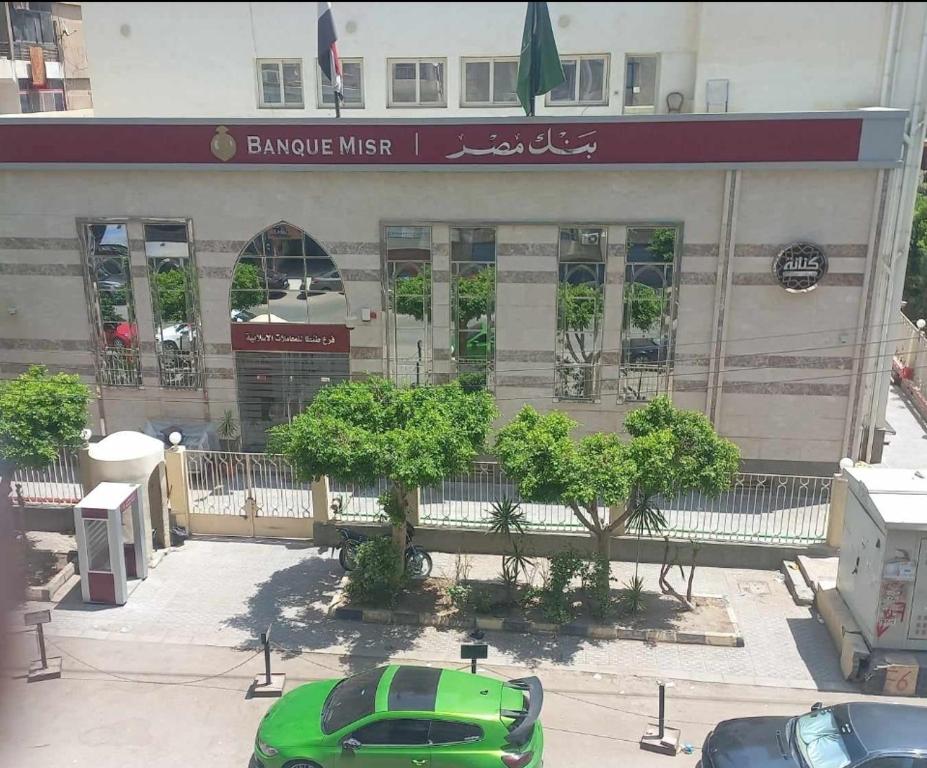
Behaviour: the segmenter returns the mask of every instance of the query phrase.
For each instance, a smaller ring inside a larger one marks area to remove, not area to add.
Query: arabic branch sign
[[[231,323],[231,335],[232,349],[236,351],[261,352],[265,351],[346,353],[350,351],[350,337],[348,327],[341,325],[306,324],[288,323],[248,323]]]

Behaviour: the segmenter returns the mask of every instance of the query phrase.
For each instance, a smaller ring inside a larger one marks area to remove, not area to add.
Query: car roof
[[[927,707],[920,706],[873,702],[854,702],[846,705],[849,722],[856,736],[869,753],[883,752],[896,753],[918,750],[927,750]]]
[[[469,719],[499,719],[503,681],[453,670],[407,665],[390,665],[383,674],[377,692],[377,712],[433,712],[440,715],[465,717]]]

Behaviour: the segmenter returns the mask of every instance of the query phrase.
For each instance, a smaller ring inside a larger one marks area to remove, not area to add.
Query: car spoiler
[[[536,676],[509,680],[504,685],[528,692],[528,712],[521,711],[505,710],[500,711],[502,716],[516,718],[516,724],[509,732],[507,739],[508,743],[517,746],[524,745],[530,738],[535,724],[539,717],[543,703],[543,690],[541,682]]]

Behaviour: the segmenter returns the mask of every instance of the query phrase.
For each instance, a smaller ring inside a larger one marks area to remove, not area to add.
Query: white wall
[[[685,111],[704,111],[704,80],[717,77],[731,79],[731,111],[774,111],[851,108],[876,105],[889,11],[889,3],[610,3],[552,2],[548,5],[561,54],[601,53],[610,55],[609,105],[586,107],[545,107],[539,98],[538,114],[621,114],[626,53],[660,53],[657,112],[665,112],[665,94],[677,90],[686,96]],[[84,4],[85,29],[90,56],[96,114],[103,116],[242,116],[287,117],[331,115],[317,109],[315,3],[170,3],[162,3],[90,2]],[[348,113],[356,117],[518,115],[521,108],[460,108],[461,57],[519,54],[525,3],[376,3],[338,2],[334,4],[341,56],[364,58],[366,108]],[[447,57],[448,107],[387,109],[386,58],[434,56]],[[306,108],[295,110],[257,109],[255,58],[302,58]]]

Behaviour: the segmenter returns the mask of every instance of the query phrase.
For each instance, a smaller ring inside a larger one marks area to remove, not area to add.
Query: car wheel
[[[177,344],[173,341],[166,340],[162,342],[163,351],[171,354],[175,354],[179,352],[179,348]]]
[[[284,768],[322,768],[318,763],[308,760],[299,759],[285,763]]]

